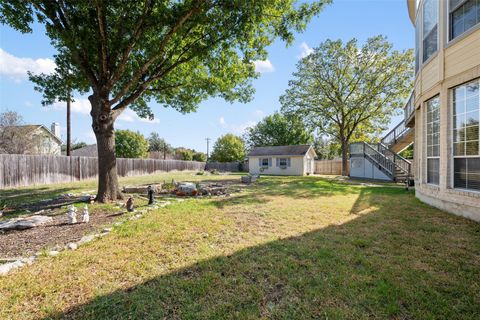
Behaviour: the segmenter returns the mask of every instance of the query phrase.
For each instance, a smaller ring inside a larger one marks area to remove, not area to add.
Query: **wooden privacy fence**
[[[205,170],[211,170],[226,171],[233,172],[248,171],[248,168],[245,170],[246,165],[244,163],[240,162],[227,162],[223,163],[217,162],[207,162],[205,166]]]
[[[316,174],[333,175],[341,175],[342,173],[342,160],[340,159],[336,159],[334,160],[316,160],[315,163],[315,168],[314,173]]]
[[[0,154],[0,189],[5,188],[23,186],[77,181],[95,178],[98,173],[98,169],[97,158],[92,157],[32,155]],[[157,172],[166,172],[174,170],[186,170],[197,171],[204,170],[205,166],[204,162],[173,160],[141,159],[133,159],[117,158],[117,171],[120,176],[127,176],[151,174]]]

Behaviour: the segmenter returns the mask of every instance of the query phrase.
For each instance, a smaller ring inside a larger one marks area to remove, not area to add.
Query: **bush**
[[[134,132],[129,130],[116,130],[115,135],[116,153],[117,157],[126,158],[146,158],[148,154],[149,145],[147,140],[145,139],[143,135],[138,132]]]

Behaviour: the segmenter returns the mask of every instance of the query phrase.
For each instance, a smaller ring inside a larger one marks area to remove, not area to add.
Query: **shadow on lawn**
[[[95,298],[86,304],[77,306],[64,313],[52,313],[49,318],[113,319],[219,319],[232,318],[249,319],[264,318],[277,319],[384,318],[407,319],[418,318],[473,319],[480,314],[480,290],[475,281],[480,278],[480,225],[426,206],[407,194],[385,199],[377,188],[364,188],[358,191],[359,196],[351,211],[359,217],[341,225],[333,225],[295,237],[286,238],[238,251],[231,255],[212,258],[123,290]],[[349,186],[341,186],[331,191],[343,193],[349,190]],[[314,187],[314,195],[324,194],[323,186]],[[304,197],[303,193],[295,194],[293,188],[285,195]],[[371,212],[361,214],[366,207],[376,208]]]

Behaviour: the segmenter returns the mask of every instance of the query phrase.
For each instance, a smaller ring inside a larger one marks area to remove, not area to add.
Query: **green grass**
[[[149,213],[142,218],[120,226],[104,238],[56,257],[41,257],[39,261],[0,280],[0,319],[65,318],[88,319],[428,319],[478,319],[480,311],[480,224],[432,208],[416,200],[413,193],[392,185],[377,187],[346,184],[320,177],[262,177],[256,185],[246,191],[227,198],[187,200]]]

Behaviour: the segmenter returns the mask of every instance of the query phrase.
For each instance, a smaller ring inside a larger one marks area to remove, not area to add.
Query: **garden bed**
[[[67,216],[63,214],[52,215],[53,221],[40,226],[25,230],[13,230],[0,233],[0,260],[5,258],[24,257],[32,255],[42,250],[59,248],[64,247],[67,243],[78,241],[86,234],[100,231],[103,227],[115,221],[122,213],[115,213],[107,210],[97,209],[91,214],[89,223],[78,223],[71,225],[67,223]]]

